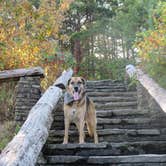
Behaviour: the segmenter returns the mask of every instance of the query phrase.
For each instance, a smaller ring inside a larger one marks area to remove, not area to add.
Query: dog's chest
[[[69,117],[72,122],[76,122],[80,120],[82,116],[83,118],[84,115],[84,109],[80,108],[80,109],[76,107],[72,107],[69,112]]]
[[[72,108],[71,111],[71,116],[73,116],[74,118],[75,114],[76,116],[77,110],[76,108]]]
[[[77,119],[78,117],[78,109],[74,108],[71,108],[70,113],[70,119],[73,121]]]

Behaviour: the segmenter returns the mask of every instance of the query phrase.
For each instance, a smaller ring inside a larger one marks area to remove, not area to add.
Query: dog
[[[86,95],[85,90],[85,79],[81,77],[72,77],[68,82],[68,84],[66,88],[66,92],[64,96],[64,119],[65,129],[63,145],[68,143],[68,134],[70,123],[73,122],[76,126],[79,132],[79,143],[82,144],[84,143],[84,136],[85,138],[84,131],[84,127],[86,123],[89,135],[92,137],[94,137],[94,143],[98,144],[98,137],[96,129],[97,123],[96,115],[95,106],[92,100]]]

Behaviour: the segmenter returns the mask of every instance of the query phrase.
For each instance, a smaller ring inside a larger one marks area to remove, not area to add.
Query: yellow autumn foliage
[[[33,5],[30,1],[26,0],[21,1],[19,0],[12,0],[8,1],[2,0],[0,2],[0,70],[20,68],[35,66],[39,65],[46,69],[48,73],[50,68],[53,66],[55,73],[51,72],[50,74],[56,76],[57,65],[56,62],[50,64],[44,62],[44,55],[50,56],[55,54],[55,47],[57,47],[57,38],[66,39],[66,35],[65,37],[59,36],[59,32],[63,21],[65,17],[64,13],[67,11],[72,0],[64,0],[57,4],[57,2],[52,0],[44,0],[40,1],[40,4],[38,8]]]
[[[158,8],[155,10],[153,18],[154,24],[154,29],[148,30],[141,34],[142,38],[142,40],[138,42],[137,41],[136,47],[138,48],[138,52],[141,58],[145,61],[152,61],[156,63],[158,63],[162,65],[166,65],[166,2],[161,2],[163,3],[160,3]]]

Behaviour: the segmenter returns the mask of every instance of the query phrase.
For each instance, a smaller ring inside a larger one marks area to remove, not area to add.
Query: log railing
[[[22,69],[8,70],[0,71],[0,82],[11,80],[17,81],[21,78],[19,77],[32,76],[30,77],[37,76],[44,77],[44,70],[40,67],[35,67],[33,68]]]
[[[47,139],[49,130],[51,126],[53,120],[52,116],[52,112],[56,105],[62,95],[62,90],[58,87],[65,87],[70,77],[71,77],[73,73],[74,72],[70,69],[64,72],[63,72],[61,76],[57,79],[53,86],[50,86],[36,104],[31,110],[26,121],[25,122],[18,133],[12,140],[5,148],[2,152],[0,156],[0,166],[31,166],[35,165],[36,162],[40,152]]]
[[[141,84],[148,92],[155,100],[164,112],[166,112],[166,90],[158,85],[155,81],[142,71],[143,70],[137,69],[137,78]]]
[[[156,102],[160,107],[162,110],[162,111],[166,112],[166,90],[158,85],[155,81],[142,71],[142,70],[138,68],[136,69],[133,65],[131,65],[126,66],[126,72],[129,76],[130,78],[130,74],[132,76],[136,74],[137,78],[137,79],[139,82],[146,90],[149,94]],[[127,67],[129,67],[128,69],[127,71]]]
[[[0,83],[15,81],[15,90],[13,91],[14,103],[13,108],[14,118],[15,122],[19,125],[22,125],[27,118],[28,115],[30,110],[37,102],[40,99],[41,95],[41,85],[40,87],[41,80],[44,76],[44,70],[40,67],[34,67],[32,68],[25,68],[12,70],[8,70],[0,71]]]

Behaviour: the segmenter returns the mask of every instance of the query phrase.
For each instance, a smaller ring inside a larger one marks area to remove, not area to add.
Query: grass
[[[0,124],[0,134],[1,132],[0,137],[0,153],[2,150],[15,135],[16,135],[20,128],[14,121],[7,121],[5,122]]]
[[[18,132],[19,126],[18,126],[13,122],[14,116],[14,93],[15,85],[17,85],[13,82],[9,82],[11,83],[1,83],[0,86],[0,153],[1,151],[13,137],[15,134],[16,133]]]
[[[14,94],[15,84],[16,86],[15,82],[12,82],[8,83],[1,83],[0,86],[0,122],[2,122],[8,120],[12,120],[14,117]]]

